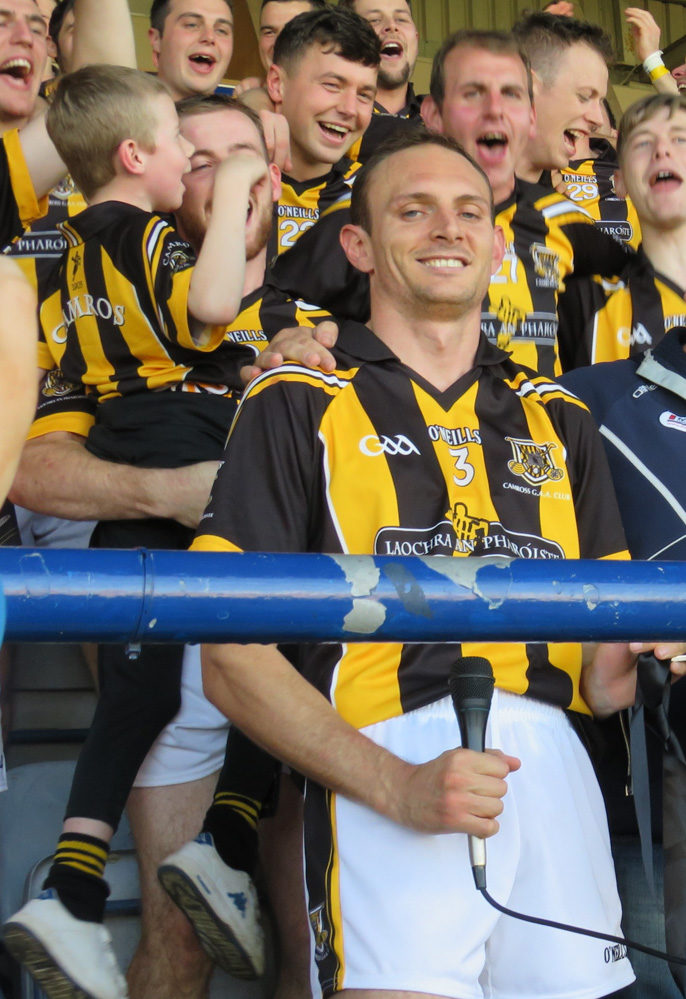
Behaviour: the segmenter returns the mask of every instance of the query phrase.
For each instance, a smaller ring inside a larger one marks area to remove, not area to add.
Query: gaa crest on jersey
[[[50,196],[58,199],[62,201],[67,201],[70,197],[78,192],[75,184],[71,176],[68,173],[59,184],[50,191]]]
[[[538,486],[547,481],[558,481],[564,477],[564,470],[557,467],[552,458],[551,451],[558,446],[551,442],[543,444],[539,444],[530,440],[505,437],[512,447],[513,457],[508,463],[508,469],[514,474],[525,479],[531,485]]]
[[[540,243],[533,243],[530,247],[536,278],[537,287],[558,288],[560,284],[560,275],[559,256],[555,251]]]
[[[330,952],[328,940],[330,936],[329,930],[325,926],[326,919],[325,912],[325,906],[323,904],[309,912],[309,918],[314,938],[315,946],[315,958],[320,961],[324,959]]]
[[[176,249],[169,254],[168,261],[169,268],[175,273],[186,269],[194,263],[193,258],[183,249]]]
[[[47,373],[41,388],[41,395],[44,397],[54,398],[66,396],[80,386],[67,380],[59,368],[54,368]]]

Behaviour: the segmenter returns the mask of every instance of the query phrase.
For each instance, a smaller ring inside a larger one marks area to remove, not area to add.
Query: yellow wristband
[[[648,75],[651,81],[655,81],[660,78],[666,75],[669,75],[669,71],[667,67],[663,64],[649,71]]]

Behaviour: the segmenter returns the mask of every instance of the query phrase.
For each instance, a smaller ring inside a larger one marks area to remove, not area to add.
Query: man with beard
[[[365,19],[375,30],[381,42],[381,59],[377,80],[377,92],[371,121],[360,142],[351,152],[352,158],[364,163],[381,141],[401,129],[421,122],[421,97],[416,96],[410,80],[415,67],[418,51],[418,32],[414,22],[409,0],[341,0],[339,6],[346,7]]]
[[[188,925],[156,884],[156,870],[160,860],[196,833],[211,799],[226,740],[225,728],[214,721],[214,730],[207,733],[208,742],[199,739],[197,729],[213,724],[205,718],[206,708],[191,692],[190,718],[179,717],[165,732],[141,771],[129,801],[131,824],[139,846],[143,900],[143,937],[128,977],[132,996],[159,999],[176,994],[204,997],[211,969]],[[44,385],[35,422],[14,489],[14,499],[39,512],[77,519],[126,520],[155,517],[194,526],[207,497],[217,462],[210,461],[180,469],[145,469],[100,460],[83,447],[93,416],[93,399],[77,386],[68,395],[58,390],[59,373],[53,374]],[[176,216],[180,234],[199,247],[211,212],[214,171],[223,160],[247,148],[267,158],[259,122],[251,111],[226,98],[214,97],[190,99],[179,107],[183,135],[196,146],[186,178],[184,204]],[[299,305],[263,287],[266,249],[273,200],[278,194],[278,172],[272,165],[269,185],[262,185],[252,202],[246,226],[247,260],[241,312],[226,332],[234,360],[226,378],[240,393],[239,371],[280,327],[312,322]],[[184,698],[193,683],[193,662],[184,669]],[[257,914],[253,907],[253,930]]]
[[[482,329],[491,340],[512,353],[515,360],[548,375],[561,372],[558,343],[558,299],[571,273],[616,275],[625,267],[628,257],[622,245],[595,228],[589,215],[550,188],[520,180],[515,172],[536,130],[532,76],[526,56],[512,35],[491,31],[461,30],[447,38],[433,60],[430,94],[424,100],[421,113],[429,129],[457,140],[485,171],[494,193],[498,224],[504,228],[506,248],[502,267],[493,275],[483,309]],[[349,216],[349,200],[332,207],[290,253],[276,261],[271,278],[285,291],[299,290],[334,312],[360,319],[368,315],[368,280],[354,271],[341,253],[329,249]],[[311,260],[326,259],[326,267],[312,267]]]

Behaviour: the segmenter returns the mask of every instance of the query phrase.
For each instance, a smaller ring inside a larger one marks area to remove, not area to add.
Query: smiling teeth
[[[17,58],[6,61],[0,68],[0,72],[4,72],[11,69],[18,68],[22,70],[27,74],[31,71],[31,64],[28,60],[21,58]]]
[[[348,131],[344,126],[328,123],[321,123],[324,128],[334,131],[341,135],[346,135]]]
[[[461,260],[454,258],[435,258],[423,261],[423,263],[430,267],[439,268],[450,268],[459,269],[464,267],[465,265]]]

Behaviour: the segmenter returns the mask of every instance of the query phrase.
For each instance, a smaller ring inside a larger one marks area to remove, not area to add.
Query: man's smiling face
[[[47,56],[47,27],[39,9],[34,0],[0,0],[0,124],[5,128],[20,126],[33,112]]]
[[[161,78],[170,89],[175,100],[196,94],[208,94],[213,92],[226,74],[233,50],[233,14],[226,0],[171,0],[170,8],[165,20],[163,32],[151,27],[149,34],[154,60]]]

